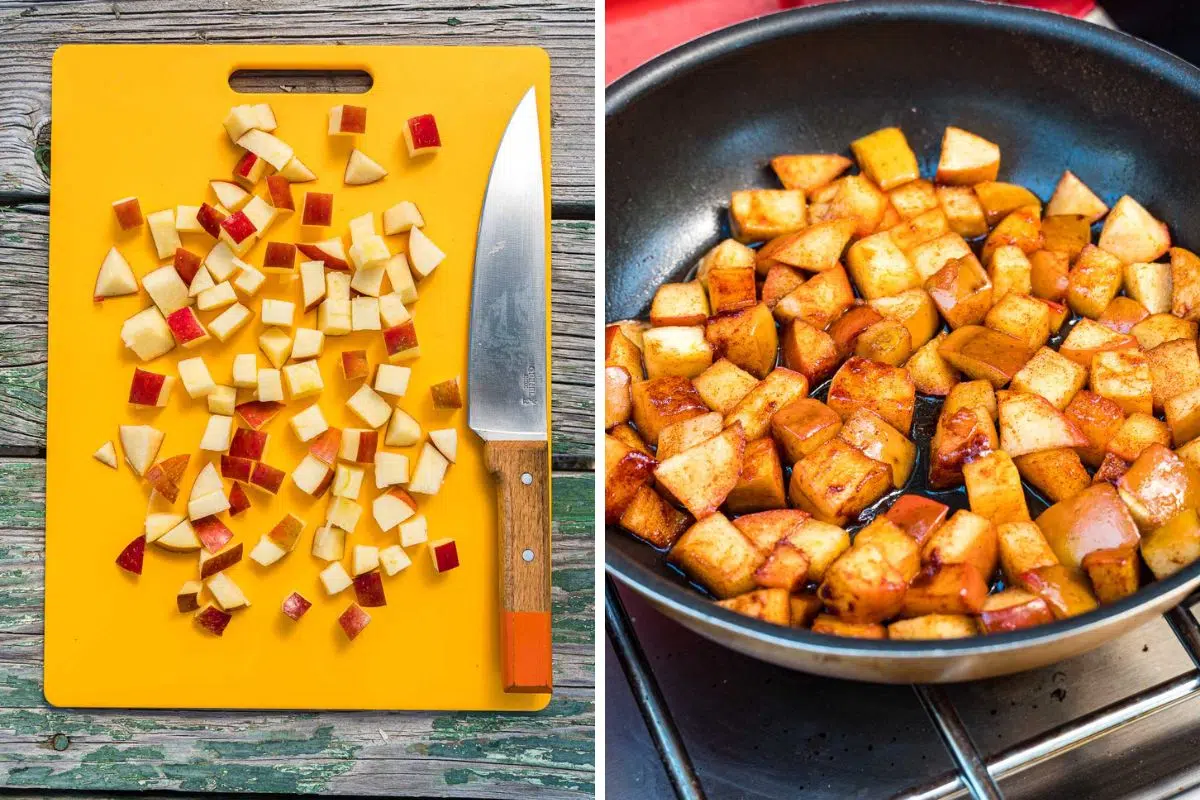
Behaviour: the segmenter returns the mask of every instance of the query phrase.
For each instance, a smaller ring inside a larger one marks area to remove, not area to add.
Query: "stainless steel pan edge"
[[[885,683],[948,682],[985,678],[1036,668],[1082,653],[1151,620],[1180,602],[1200,584],[1200,564],[1194,564],[1171,578],[1148,585],[1134,596],[1087,615],[1020,632],[957,641],[903,642],[840,639],[768,624],[726,611],[661,570],[652,568],[613,543],[616,537],[630,538],[618,529],[606,531],[606,567],[611,574],[666,614],[701,635],[752,656],[782,666],[826,676]],[[1098,52],[1190,94],[1200,107],[1200,70],[1142,41],[1089,24],[1026,9],[937,0],[917,3],[871,2],[839,4],[772,15],[709,35],[652,61],[608,88],[606,114],[610,119],[641,96],[740,49],[863,22],[953,23],[994,28],[1007,34],[1025,32]],[[608,318],[628,316],[628,306],[648,303],[649,295],[632,298],[623,310],[614,309],[612,287],[627,287],[627,281],[609,279]],[[1183,231],[1183,244],[1200,245],[1195,231]],[[609,230],[619,229],[619,220],[609,206]],[[609,151],[608,164],[619,163]]]

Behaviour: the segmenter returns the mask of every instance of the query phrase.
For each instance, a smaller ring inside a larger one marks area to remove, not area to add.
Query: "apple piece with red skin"
[[[146,541],[144,535],[139,535],[126,546],[117,557],[115,563],[121,568],[133,574],[138,575],[142,574]]]
[[[277,242],[267,242],[262,265],[264,269],[292,272],[295,268],[296,247],[293,243]]]
[[[221,228],[221,222],[229,216],[222,211],[207,203],[203,203],[200,207],[196,215],[197,222],[203,230],[215,239],[219,237]]]
[[[113,202],[112,207],[120,230],[130,230],[142,226],[145,221],[140,207],[140,203],[137,197],[131,196]]]
[[[294,621],[298,621],[311,607],[312,603],[297,592],[293,592],[282,602],[282,613]]]
[[[249,497],[239,483],[234,483],[229,492],[230,515],[235,516],[250,508],[251,504]]]
[[[313,440],[309,447],[309,453],[324,464],[332,468],[335,464],[340,448],[342,433],[340,428],[329,428]]]
[[[262,178],[267,166],[266,162],[254,153],[246,151],[233,168],[233,177],[246,188],[251,188]]]
[[[267,537],[285,551],[290,552],[295,548],[305,524],[303,519],[289,512],[267,533]]]
[[[342,459],[356,463],[374,463],[378,442],[378,431],[371,429],[347,429],[342,432],[339,454]]]
[[[369,366],[365,350],[342,351],[341,357],[342,371],[346,380],[350,381],[364,379],[368,376]]]
[[[430,387],[434,407],[446,409],[455,409],[463,407],[462,397],[457,377],[452,379],[435,384]]]
[[[459,558],[455,540],[451,538],[443,538],[429,542],[428,547],[435,571],[439,573],[443,573],[459,566]]]
[[[353,585],[358,604],[363,607],[380,607],[387,605],[381,575],[378,571],[372,571],[355,576]]]
[[[327,269],[345,271],[350,269],[350,265],[346,257],[344,244],[339,237],[314,243],[296,243],[297,250],[307,259],[322,262]]]
[[[189,348],[197,346],[209,340],[210,334],[201,322],[192,306],[187,306],[173,312],[166,317],[167,324],[177,343],[184,348]]]
[[[414,357],[419,353],[419,349],[414,321],[409,320],[398,325],[383,331],[385,347],[390,360],[401,360]]]
[[[332,224],[333,214],[333,197],[332,193],[312,192],[306,192],[302,214],[302,226],[328,226]]]
[[[349,640],[353,641],[371,621],[371,617],[356,604],[352,604],[338,617],[338,622]]]
[[[136,368],[132,379],[128,403],[139,405],[160,407],[165,405],[176,379],[172,376],[163,375]]]
[[[184,248],[177,248],[174,255],[173,265],[176,271],[185,284],[190,286],[202,263],[202,259],[197,255]]]
[[[203,562],[200,568],[201,579],[205,579],[234,565],[242,559],[243,551],[243,544],[239,542],[233,547],[217,553]]]
[[[259,461],[263,459],[269,437],[268,433],[258,430],[239,428],[234,433],[228,453],[230,457]]]
[[[271,421],[284,407],[284,403],[272,401],[247,401],[236,406],[235,411],[252,430],[259,430]]]
[[[233,616],[229,613],[221,610],[213,605],[208,605],[196,615],[195,619],[198,625],[216,636],[221,636]]]
[[[430,114],[424,114],[408,119],[403,130],[404,136],[410,157],[420,155],[434,153],[440,150],[441,145],[440,136],[434,115]]]
[[[295,206],[290,187],[290,182],[281,175],[272,175],[267,177],[266,181],[269,198],[276,211],[295,211]]]
[[[248,238],[256,233],[257,229],[244,212],[238,211],[220,222],[220,226],[235,244],[240,244]]]
[[[365,107],[350,105],[337,105],[330,110],[330,121],[328,131],[329,135],[361,134],[366,132],[366,121],[367,111]]]
[[[190,459],[190,454],[181,454],[163,460],[153,465],[146,473],[144,477],[157,493],[161,495],[170,503],[174,503],[178,497],[179,491],[179,483]]]
[[[222,477],[236,481],[249,482],[254,466],[254,461],[240,457],[234,457],[222,454],[221,459],[221,473]]]
[[[199,607],[199,595],[203,585],[198,581],[192,580],[186,582],[177,593],[177,608],[179,612],[185,613],[197,610]]]
[[[260,462],[254,466],[249,483],[272,494],[277,494],[287,474],[281,470]]]
[[[215,514],[192,521],[192,527],[197,537],[206,551],[210,553],[218,553],[235,535]],[[202,567],[202,577],[207,577],[209,573],[205,573]],[[239,557],[241,545],[239,544]]]

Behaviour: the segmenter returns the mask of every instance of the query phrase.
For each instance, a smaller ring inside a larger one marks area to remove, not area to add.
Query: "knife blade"
[[[540,129],[535,88],[530,88],[513,112],[496,152],[480,216],[471,300],[468,381],[468,426],[484,440],[485,464],[497,483],[500,544],[501,635],[502,673],[505,692],[547,692],[551,690],[549,460],[547,426],[546,224]]]

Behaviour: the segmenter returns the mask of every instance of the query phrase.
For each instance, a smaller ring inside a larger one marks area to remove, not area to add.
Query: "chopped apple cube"
[[[344,556],[345,542],[345,531],[331,525],[326,525],[317,529],[314,535],[312,550],[312,555],[323,560],[337,562]]]
[[[436,495],[441,487],[450,462],[431,443],[426,442],[419,456],[408,486],[409,491],[429,495]]]
[[[308,259],[322,261],[325,267],[332,270],[349,270],[349,264],[346,258],[343,242],[339,236],[331,239],[315,243],[296,243],[297,250]]]
[[[223,281],[202,292],[196,298],[197,307],[203,311],[215,310],[226,307],[237,302],[237,296],[231,284],[227,281]]]
[[[93,294],[94,300],[100,300],[107,297],[122,296],[137,293],[138,284],[130,265],[117,249],[113,247],[108,251],[99,270]]]
[[[282,402],[284,398],[283,388],[280,370],[272,368],[263,368],[258,370],[256,395],[256,399],[261,402]]]
[[[280,174],[267,177],[266,181],[268,193],[271,203],[278,212],[295,212],[294,200],[291,192],[289,179]]]
[[[181,244],[175,225],[175,213],[173,209],[167,209],[149,214],[146,218],[155,246],[157,254],[159,259],[170,258]]]
[[[392,545],[382,548],[379,552],[379,563],[384,573],[390,577],[396,574],[411,565],[411,560],[400,545]]]
[[[166,317],[166,321],[177,343],[185,348],[192,348],[209,340],[211,336],[200,321],[192,307],[186,307],[173,312]]]
[[[189,288],[189,297],[191,287],[196,275],[202,268],[202,258],[182,247],[175,251],[173,259],[173,266],[180,278]]]
[[[421,514],[399,524],[399,537],[401,546],[407,548],[426,542],[428,538],[427,520]]]
[[[203,357],[198,356],[178,362],[177,366],[178,372],[185,389],[191,398],[205,397],[214,389],[216,385],[211,376]]]
[[[346,401],[346,407],[371,427],[376,429],[387,423],[391,415],[392,407],[388,402],[368,386],[364,384]]]
[[[129,543],[116,558],[115,563],[121,568],[133,574],[139,575],[142,573],[146,541],[144,536],[138,536]]]
[[[378,298],[367,296],[355,296],[351,302],[351,331],[376,330],[381,330]]]
[[[223,452],[229,449],[233,433],[233,417],[215,414],[211,414],[209,418],[203,435],[200,442],[200,450]]]
[[[462,397],[457,377],[430,386],[434,406],[438,408],[461,408],[463,404]]]
[[[252,318],[252,313],[247,307],[239,303],[234,303],[209,324],[209,331],[218,341],[223,342],[227,340]]]
[[[403,133],[410,157],[435,153],[439,151],[441,146],[440,136],[434,114],[424,114],[408,119],[403,129]]]
[[[204,264],[215,280],[220,281],[228,280],[243,263],[226,242],[218,241],[205,257]]]
[[[102,463],[114,469],[118,468],[115,447],[110,439],[100,446],[93,454],[93,458]]]
[[[342,432],[339,428],[331,428],[317,436],[309,447],[309,453],[326,465],[331,466],[336,462],[341,444]]]
[[[356,500],[360,492],[365,471],[361,468],[338,464],[336,468],[332,492],[334,496],[346,498],[352,500]]]
[[[256,235],[262,236],[276,219],[277,211],[261,197],[255,195],[249,200],[240,213],[245,215],[253,226]],[[271,253],[270,244],[278,245],[278,243],[270,243],[267,249],[267,255]],[[293,250],[294,259],[294,245],[285,245]],[[280,258],[277,252],[276,258]]]
[[[202,265],[197,271],[191,282],[189,283],[188,292],[189,297],[198,298],[199,294],[213,287],[215,283],[208,268]]]
[[[287,616],[294,621],[299,620],[311,607],[312,603],[297,592],[293,592],[282,602],[282,612]]]
[[[352,332],[351,302],[347,300],[326,299],[318,308],[318,328],[327,336],[345,335]]]
[[[291,337],[286,333],[277,329],[270,329],[260,335],[258,342],[261,350],[267,357],[273,367],[279,368],[286,362],[291,352],[293,342]]]
[[[227,210],[218,202],[217,207],[204,202],[196,211],[196,223],[203,231],[215,239],[219,237],[221,232],[220,223],[229,215]]]
[[[252,297],[259,291],[266,281],[266,277],[262,272],[247,264],[243,264],[237,277],[233,283],[234,287],[248,297]]]
[[[269,433],[239,427],[234,434],[228,449],[230,456],[255,461],[263,460],[269,439]]]
[[[306,192],[302,213],[302,225],[321,227],[332,225],[333,207],[333,195],[329,193],[313,192]]]
[[[299,268],[300,272],[304,310],[308,311],[315,307],[324,299],[326,292],[325,267],[322,261],[306,261],[301,263]]]
[[[375,475],[376,487],[381,489],[389,486],[405,483],[409,480],[408,457],[402,454],[380,451],[375,454]]]
[[[332,478],[332,470],[311,454],[306,454],[293,471],[292,476],[293,483],[302,491],[317,498],[329,487]]]
[[[147,514],[144,525],[144,535],[147,541],[152,543],[184,521],[184,516],[175,513],[162,512]]]
[[[194,618],[199,626],[217,636],[221,636],[233,616],[228,613],[223,611],[214,606],[210,605],[201,610]]]
[[[356,527],[363,508],[348,498],[334,496],[327,511],[326,522],[351,533]]]
[[[139,405],[159,407],[165,406],[176,380],[174,377],[146,371],[135,367],[128,398],[129,403]]]
[[[249,482],[253,471],[254,465],[253,461],[244,457],[237,457],[226,455],[221,456],[221,473],[222,477],[243,482]]]
[[[211,462],[207,462],[196,477],[189,495],[189,499],[194,500],[214,492],[223,492],[223,484],[215,466]]]
[[[238,146],[242,147],[263,159],[277,170],[283,170],[293,157],[294,153],[291,147],[273,135],[264,131],[256,129],[251,129],[242,135],[237,141]]]
[[[267,537],[287,552],[294,550],[305,525],[305,521],[301,518],[292,513],[288,513],[268,532]]]
[[[324,387],[317,360],[310,360],[286,365],[282,370],[291,399],[297,399],[321,393]]]
[[[231,386],[217,385],[207,396],[207,402],[209,413],[231,416],[235,413],[237,393],[235,388]]]
[[[223,124],[231,140],[236,143],[245,133],[261,124],[263,119],[253,105],[243,104],[232,107],[224,119]]]
[[[437,573],[443,573],[459,566],[459,559],[455,540],[451,538],[442,538],[430,542],[428,547],[434,568]]]
[[[220,205],[232,212],[240,211],[245,204],[250,200],[251,194],[235,183],[230,181],[212,180],[210,185]]]
[[[449,462],[454,463],[456,460],[457,436],[455,429],[439,429],[429,431],[429,436],[430,440],[433,444]]]
[[[328,300],[345,301],[349,301],[351,297],[351,286],[352,277],[349,273],[338,271],[332,271],[326,274],[326,295]]]
[[[242,353],[235,356],[232,369],[232,381],[234,386],[240,388],[257,388],[257,359],[254,353]]]
[[[284,557],[288,553],[264,534],[249,554],[249,559],[264,567],[272,565]]]
[[[408,260],[412,270],[421,278],[427,277],[444,260],[445,255],[424,233],[421,228],[412,228],[410,232],[408,248]]]
[[[272,494],[277,494],[286,474],[281,470],[261,462],[256,462],[250,480],[251,484]]]
[[[352,603],[338,618],[338,622],[349,640],[353,641],[371,621],[371,617],[357,605]]]
[[[398,293],[392,292],[382,295],[379,299],[380,316],[384,326],[391,328],[395,327],[411,320],[411,315],[405,306],[401,297]]]
[[[386,243],[382,237],[376,234],[370,234],[352,245],[348,251],[348,257],[355,270],[378,269],[378,282],[382,283],[383,269],[391,256]]]
[[[328,595],[335,595],[343,591],[352,584],[352,579],[339,561],[334,561],[319,573],[320,579]]]
[[[393,363],[415,360],[420,354],[414,321],[409,321],[383,331],[385,349],[388,353],[389,361]]]
[[[130,196],[112,202],[112,207],[120,230],[130,230],[141,226],[144,221],[138,198],[134,196]]]
[[[344,378],[348,381],[363,379],[368,375],[369,367],[365,350],[342,351],[340,360]]]
[[[206,231],[200,223],[198,217],[200,206],[182,205],[178,205],[175,211],[175,226],[178,233],[201,233]]]
[[[376,266],[362,266],[358,267],[351,281],[351,288],[359,293],[376,299],[381,295],[383,279],[385,272],[384,266],[381,264]],[[352,252],[351,257],[355,257]]]
[[[376,182],[385,177],[388,173],[383,167],[360,150],[356,148],[350,154],[344,174],[344,184],[349,185],[363,185]]]
[[[251,190],[257,182],[262,179],[267,167],[267,163],[255,154],[246,151],[235,165],[232,172],[234,180]]]
[[[241,560],[243,553],[243,544],[239,543],[229,549],[215,553],[208,551],[202,550],[200,554],[200,575],[202,579],[221,573]],[[223,524],[216,522],[224,528]]]
[[[302,442],[308,442],[328,430],[328,425],[319,406],[315,403],[309,407],[293,416],[289,422],[298,439]]]
[[[385,235],[392,235],[408,231],[414,227],[421,227],[425,224],[422,216],[415,204],[410,201],[402,201],[383,212],[383,226]]]
[[[164,549],[174,552],[191,552],[201,549],[202,545],[191,523],[185,519],[157,538],[153,543]]]
[[[367,109],[361,106],[347,105],[337,105],[330,109],[329,118],[328,134],[332,136],[361,134],[366,132]]]
[[[384,267],[386,271],[394,293],[399,294],[403,303],[410,304],[418,300],[418,294],[409,264],[407,256],[401,252],[392,256]]]
[[[399,487],[393,487],[385,493],[378,495],[372,503],[372,515],[382,531],[386,532],[409,519],[416,513],[416,502],[405,490]]]
[[[151,466],[146,472],[144,477],[156,493],[160,495],[170,503],[174,503],[179,493],[179,482],[190,459],[190,455],[183,454],[167,458]]]
[[[345,429],[341,435],[339,457],[345,460],[357,463],[373,463],[378,443],[378,431],[367,429]]]
[[[319,357],[323,351],[324,335],[320,330],[310,328],[296,328],[295,335],[290,355],[291,359],[299,361]]]
[[[316,179],[316,175],[297,158],[293,157],[284,168],[279,171],[278,175],[284,178],[291,183],[297,183],[308,182]]]
[[[291,327],[293,323],[295,304],[289,301],[272,298],[267,298],[262,301],[260,316],[263,325],[287,327]]]
[[[237,608],[245,607],[250,604],[244,593],[230,577],[224,572],[219,572],[208,580],[206,585],[214,600],[221,609],[227,611]]]
[[[198,598],[203,585],[199,581],[189,580],[183,584],[177,593],[177,608],[179,612],[185,613],[197,610],[199,606]]]
[[[167,315],[190,304],[191,300],[188,295],[188,287],[180,278],[173,265],[168,265],[159,268],[143,276],[142,285],[161,312]]]
[[[375,392],[401,397],[405,395],[411,375],[411,369],[407,367],[385,364],[380,364],[377,368],[374,385]]]
[[[395,446],[402,447],[414,444],[420,439],[421,429],[419,423],[411,415],[399,408],[393,408],[390,424],[385,437],[385,444],[389,446]]]
[[[356,545],[353,550],[352,559],[352,571],[354,576],[359,576],[378,568],[379,564],[378,555],[378,548],[366,545]]]
[[[132,351],[143,361],[149,361],[170,351],[176,344],[164,317],[157,307],[151,306],[132,316],[123,323],[120,335],[125,346]]]
[[[223,491],[214,491],[195,499],[190,499],[188,503],[188,515],[191,520],[195,520],[214,515],[229,509],[229,502]]]

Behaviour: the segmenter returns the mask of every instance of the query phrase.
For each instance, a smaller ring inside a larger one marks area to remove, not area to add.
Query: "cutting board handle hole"
[[[359,69],[324,69],[302,70],[272,69],[238,69],[229,76],[229,85],[235,92],[256,94],[271,93],[302,94],[361,94],[371,90],[374,78],[367,72]]]

